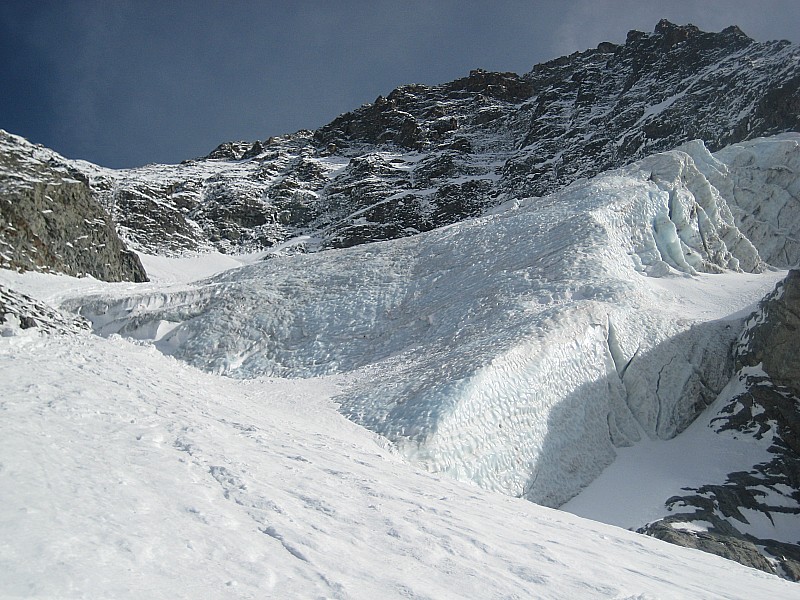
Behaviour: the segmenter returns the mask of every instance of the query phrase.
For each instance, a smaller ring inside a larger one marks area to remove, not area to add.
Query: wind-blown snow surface
[[[28,331],[0,339],[0,555],[0,596],[7,598],[581,598],[799,598],[796,585],[711,555],[679,547],[416,470],[382,448],[375,436],[338,415],[328,397],[338,389],[333,379],[238,381],[203,373],[146,347],[115,337],[104,339],[88,335],[41,337]],[[52,285],[69,284],[68,278],[50,279]]]
[[[738,312],[762,297],[778,277],[775,273],[736,280],[743,286],[729,310],[709,316],[690,315],[671,304],[656,278],[678,278],[690,288],[711,275],[727,282],[732,269],[758,273],[766,268],[758,250],[738,227],[731,205],[746,187],[752,195],[757,176],[742,184],[747,173],[799,172],[800,136],[794,134],[738,145],[737,154],[756,158],[725,163],[696,142],[589,181],[579,182],[552,196],[522,200],[508,210],[411,238],[306,256],[283,257],[225,272],[203,283],[120,298],[108,293],[67,303],[92,320],[97,330],[152,341],[159,350],[209,371],[247,378],[264,375],[306,377],[345,372],[352,376],[337,400],[344,415],[393,441],[405,456],[433,472],[444,472],[494,490],[556,507],[572,497],[614,460],[616,449],[646,438],[669,439],[684,429],[721,391],[731,375],[729,348],[739,330]],[[796,203],[795,179],[766,176],[776,203]]]

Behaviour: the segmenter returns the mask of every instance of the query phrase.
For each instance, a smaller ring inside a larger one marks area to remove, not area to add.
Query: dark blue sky
[[[628,29],[651,31],[661,17],[715,31],[735,23],[756,40],[785,39],[800,42],[800,1],[595,0],[462,2],[443,0],[215,1],[196,0],[64,1],[3,0],[0,4],[0,128],[53,148],[70,158],[82,158],[109,167],[127,167],[153,162],[175,162],[206,154],[221,142],[236,139],[259,139],[304,128],[313,129],[403,83],[442,83],[465,75],[474,68],[525,73],[536,63],[591,47],[604,40],[623,43]]]

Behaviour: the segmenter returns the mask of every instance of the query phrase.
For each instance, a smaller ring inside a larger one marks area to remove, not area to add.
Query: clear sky
[[[608,41],[623,43],[628,29],[652,30],[660,17],[713,32],[735,23],[756,40],[787,39],[800,43],[800,0],[531,0],[527,1],[307,0],[127,0],[1,0],[0,5],[0,128],[51,147],[70,158],[83,158],[105,166],[128,167],[153,162],[175,162],[209,153],[220,142],[237,139],[253,140],[325,124],[337,116],[406,83],[442,83],[465,75],[474,68],[526,73],[534,64]]]

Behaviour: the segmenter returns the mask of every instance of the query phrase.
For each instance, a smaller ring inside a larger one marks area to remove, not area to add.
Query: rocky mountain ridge
[[[799,128],[800,49],[785,42],[758,44],[733,27],[714,35],[662,21],[650,35],[632,31],[625,45],[601,44],[598,48],[539,65],[526,75],[473,71],[467,77],[439,86],[408,85],[337,119],[313,133],[301,132],[287,139],[261,141],[228,155],[224,146],[210,155],[250,161],[259,165],[250,179],[264,182],[244,193],[241,178],[234,183],[222,172],[202,192],[199,204],[187,211],[205,232],[212,221],[218,229],[208,239],[217,247],[257,244],[261,249],[301,234],[317,238],[303,243],[309,248],[342,247],[429,230],[482,212],[509,199],[548,194],[581,177],[587,177],[699,137],[712,151],[734,142]],[[183,189],[176,195],[184,200],[190,195]]]
[[[170,255],[215,249],[227,253],[262,251],[281,253],[342,247],[407,236],[481,214],[505,202],[545,195],[571,182],[699,138],[713,151],[738,141],[800,128],[800,48],[787,42],[755,42],[734,26],[715,34],[661,20],[652,34],[632,30],[624,44],[600,43],[598,47],[540,64],[524,75],[474,70],[466,77],[439,86],[406,85],[317,129],[253,142],[226,142],[202,159],[116,171],[51,154],[50,161],[82,174],[94,199],[108,211],[121,236],[138,251]],[[777,257],[774,264],[790,267],[792,257]]]
[[[318,130],[251,143],[223,143],[204,160],[190,161],[171,170],[152,166],[97,185],[106,204],[133,242],[165,251],[212,247],[231,252],[279,247],[291,240],[304,251],[344,246],[411,235],[474,216],[511,199],[545,195],[570,183],[699,137],[712,151],[736,142],[800,127],[800,48],[785,42],[756,43],[734,27],[715,34],[661,21],[652,34],[631,32],[625,45],[608,44],[538,65],[525,75],[474,70],[467,77],[437,86],[408,85],[340,117]],[[160,217],[153,204],[164,203],[161,227],[151,227],[147,220]],[[179,242],[157,237],[178,228]]]

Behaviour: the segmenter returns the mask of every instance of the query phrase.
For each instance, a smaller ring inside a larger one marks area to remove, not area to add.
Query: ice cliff
[[[710,426],[722,436],[744,439],[761,446],[762,452],[749,462],[745,453],[738,470],[727,474],[722,480],[710,480],[699,486],[683,487],[681,493],[666,499],[667,514],[664,518],[646,525],[641,531],[674,543],[710,551],[753,567],[778,574],[796,581],[800,580],[800,528],[797,523],[800,505],[796,483],[800,477],[800,440],[798,436],[800,412],[800,338],[796,333],[800,324],[800,271],[792,270],[760,304],[748,318],[735,346],[736,373],[717,403],[719,409],[712,415]]]
[[[732,269],[756,272],[767,268],[758,251],[737,225],[735,213],[745,210],[731,193],[754,168],[749,160],[740,168],[735,157],[749,152],[771,172],[798,171],[800,135],[788,135],[745,143],[714,156],[698,141],[575,185],[549,197],[524,199],[492,214],[410,238],[315,254],[273,258],[177,291],[138,295],[117,301],[106,296],[73,304],[103,334],[115,333],[152,341],[160,350],[207,370],[237,377],[264,375],[303,377],[339,372],[352,372],[352,385],[339,399],[341,411],[351,419],[391,439],[407,457],[431,470],[478,482],[485,487],[555,507],[571,497],[613,460],[616,448],[644,437],[669,438],[683,430],[726,384],[733,368],[729,350],[739,332],[739,320],[702,321],[662,308],[661,293],[649,283],[656,278],[685,278]],[[791,179],[770,178],[775,201],[795,202]]]

